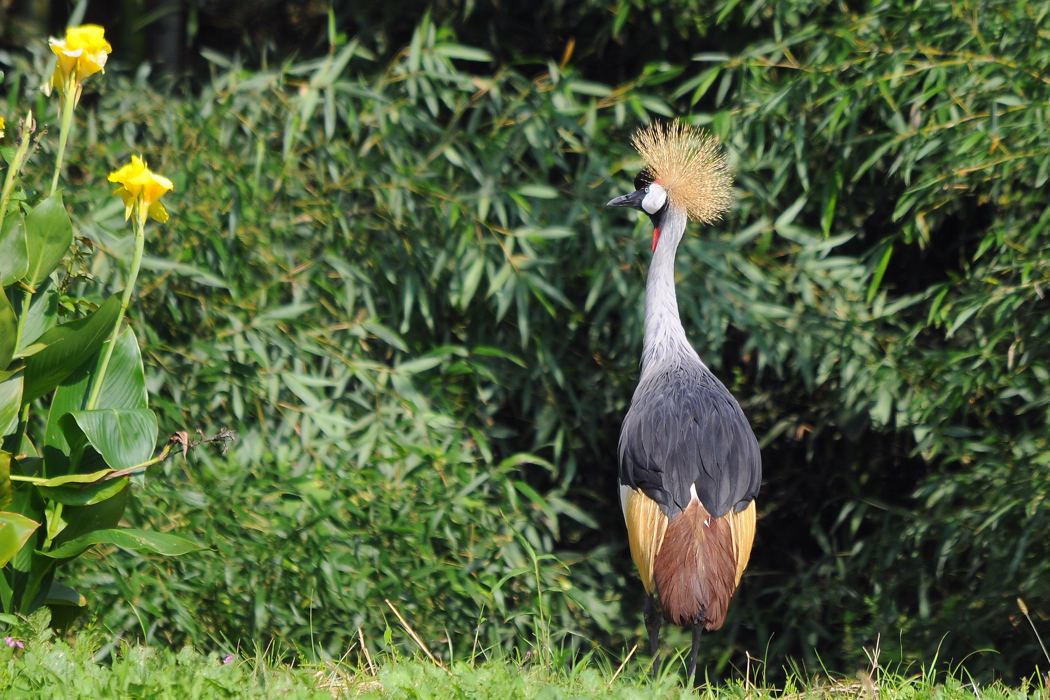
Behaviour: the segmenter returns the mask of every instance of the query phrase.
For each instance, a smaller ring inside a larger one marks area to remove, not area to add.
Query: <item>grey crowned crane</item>
[[[644,617],[654,662],[653,677],[659,672],[659,634],[661,619],[693,630],[688,668],[689,683],[694,682],[700,631],[720,629],[750,556],[756,526],[756,499],[761,483],[761,457],[758,442],[738,402],[692,349],[679,318],[674,279],[675,255],[690,218],[709,225],[730,206],[732,178],[724,155],[715,139],[677,121],[670,125],[653,124],[637,132],[631,141],[647,164],[634,181],[636,191],[613,199],[607,205],[636,208],[646,213],[654,226],[653,254],[646,285],[643,348],[640,379],[621,429],[618,451],[620,496],[631,552],[647,595]]]

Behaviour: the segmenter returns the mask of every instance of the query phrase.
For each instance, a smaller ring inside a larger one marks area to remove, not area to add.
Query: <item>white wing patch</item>
[[[618,479],[621,506],[625,521],[626,524],[627,520],[627,514],[626,514],[628,502],[632,494],[633,489],[620,483]]]

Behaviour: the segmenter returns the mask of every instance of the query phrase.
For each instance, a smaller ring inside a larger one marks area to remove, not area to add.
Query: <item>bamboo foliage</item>
[[[703,649],[712,678],[764,649],[771,673],[788,658],[847,667],[881,634],[900,638],[900,659],[963,658],[980,647],[999,651],[967,659],[977,674],[1024,673],[1036,662],[1037,646],[1015,631],[1002,606],[1048,595],[1046,396],[1050,395],[1046,320],[1048,140],[1047,13],[1029,2],[885,4],[855,8],[812,2],[727,2],[703,18],[720,32],[689,35],[697,55],[683,65],[650,64],[627,85],[611,86],[572,63],[500,65],[495,48],[461,45],[448,23],[421,20],[399,55],[381,61],[365,38],[336,45],[325,57],[256,71],[215,55],[212,81],[191,99],[117,87],[103,94],[93,122],[100,142],[125,140],[183,163],[167,236],[144,262],[141,339],[161,422],[236,426],[242,438],[225,458],[205,456],[129,506],[142,524],[176,522],[215,551],[170,562],[112,556],[100,578],[121,592],[106,619],[113,629],[139,628],[138,615],[156,622],[151,635],[277,637],[335,655],[363,624],[370,640],[382,638],[391,599],[435,654],[485,634],[493,644],[528,644],[539,629],[553,629],[567,640],[610,640],[641,633],[640,604],[614,488],[615,437],[637,373],[648,227],[607,216],[603,203],[627,190],[641,163],[628,144],[630,132],[651,119],[682,117],[715,133],[731,154],[737,202],[719,225],[687,238],[679,258],[679,299],[685,325],[701,355],[740,399],[762,438],[766,475],[751,561],[725,629]],[[85,208],[76,230],[101,245],[116,246],[116,208]],[[623,3],[622,32],[640,32],[638,7]],[[92,262],[91,274],[111,278],[105,262]],[[131,113],[150,124],[140,132],[129,127]]]

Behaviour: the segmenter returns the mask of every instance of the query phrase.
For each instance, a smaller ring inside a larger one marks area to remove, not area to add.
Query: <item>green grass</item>
[[[270,666],[262,656],[251,659],[234,658],[224,664],[225,657],[216,652],[205,653],[186,647],[177,652],[166,648],[133,645],[121,646],[115,653],[110,663],[97,663],[92,659],[97,646],[82,635],[72,642],[58,641],[26,644],[25,649],[14,649],[0,641],[0,697],[99,698],[316,698],[331,697],[317,671],[306,667]]]
[[[850,674],[787,672],[788,681],[781,687],[769,687],[762,683],[762,665],[755,663],[745,669],[745,676],[723,684],[704,685],[692,693],[683,685],[682,653],[670,653],[658,680],[648,678],[648,659],[629,654],[625,664],[618,655],[598,649],[584,655],[548,650],[522,656],[497,650],[453,663],[447,670],[419,654],[412,658],[384,654],[376,659],[363,653],[359,642],[350,642],[343,658],[290,665],[275,660],[280,657],[272,647],[239,654],[132,644],[106,645],[107,636],[94,629],[67,640],[54,638],[44,618],[30,619],[0,643],[0,698],[500,698],[645,698],[762,699],[903,700],[945,700],[976,697],[984,700],[1050,698],[1046,677],[1021,682],[1021,686],[979,685],[962,672],[933,665],[929,668],[891,671],[878,664],[879,653],[867,651],[869,667]]]
[[[727,698],[758,700],[765,698],[905,698],[909,700],[967,698],[989,700],[1049,697],[1045,683],[1027,683],[1015,689],[998,684],[978,686],[955,676],[897,675],[881,672],[874,678],[865,672],[834,678],[817,678],[806,682],[790,681],[784,688],[762,687],[741,680],[718,686],[702,686],[694,694],[687,691],[678,674],[666,674],[654,682],[636,669],[613,678],[615,670],[603,664],[582,664],[570,669],[520,665],[508,658],[476,664],[456,663],[448,674],[425,659],[386,660],[373,676],[363,668],[334,663],[293,666],[268,664],[263,654],[223,663],[219,654],[197,652],[188,647],[179,652],[143,646],[125,646],[110,664],[96,664],[79,640],[71,645],[60,642],[15,653],[0,650],[0,678],[5,688],[0,697],[105,698],[175,698],[198,697],[235,698],[543,698]]]

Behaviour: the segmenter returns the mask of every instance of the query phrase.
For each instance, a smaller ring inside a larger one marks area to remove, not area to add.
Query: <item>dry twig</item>
[[[377,672],[365,642],[362,629],[359,626],[358,633],[362,649],[363,649],[368,666],[372,676],[376,676]]]
[[[392,603],[389,599],[384,599],[386,603],[395,614],[406,631],[413,640],[424,652],[433,663],[443,670],[449,675],[453,674],[438,660],[434,656]]]
[[[628,662],[632,657],[638,648],[638,644],[636,643],[625,658],[609,681],[607,687],[611,688],[612,684],[620,674]]]

